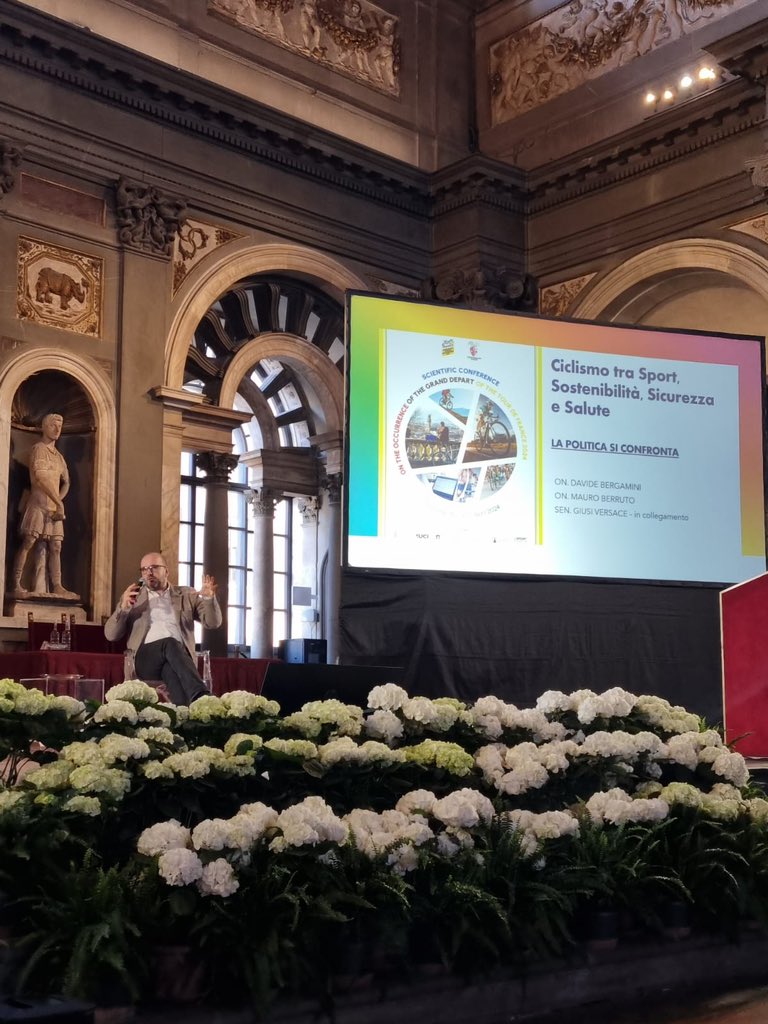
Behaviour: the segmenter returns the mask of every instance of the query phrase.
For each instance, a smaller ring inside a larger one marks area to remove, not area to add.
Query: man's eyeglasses
[[[159,570],[163,569],[167,569],[167,566],[159,564],[153,564],[155,565],[142,566],[140,569],[141,576],[151,572],[155,573]]]

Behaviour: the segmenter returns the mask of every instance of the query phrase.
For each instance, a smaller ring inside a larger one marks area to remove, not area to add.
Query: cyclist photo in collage
[[[517,439],[510,421],[502,409],[488,397],[481,393],[476,404],[472,421],[472,433],[467,432],[467,441],[463,462],[490,461],[498,461],[508,458],[515,458],[517,454]]]
[[[464,435],[470,404],[474,397],[471,391],[453,391],[445,389],[427,396],[415,407],[407,424],[405,435],[405,450],[410,466],[415,469],[436,466],[448,466],[456,464]]]

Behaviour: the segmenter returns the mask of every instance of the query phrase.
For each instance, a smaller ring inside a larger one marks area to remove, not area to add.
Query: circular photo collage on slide
[[[426,395],[414,406],[405,428],[405,450],[408,464],[419,480],[438,500],[459,504],[476,503],[496,497],[511,479],[516,464],[518,443],[511,419],[501,406],[481,389],[465,388],[443,388]]]

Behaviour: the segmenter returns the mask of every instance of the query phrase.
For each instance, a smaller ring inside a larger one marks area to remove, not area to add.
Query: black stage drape
[[[577,581],[529,580],[347,572],[343,574],[340,626],[340,659],[342,663],[403,665],[407,670],[404,684],[410,693],[472,700],[490,693],[519,706],[531,706],[545,690],[603,689],[618,685],[634,693],[656,694],[704,716],[711,724],[722,720],[721,668],[718,590],[714,588]]]

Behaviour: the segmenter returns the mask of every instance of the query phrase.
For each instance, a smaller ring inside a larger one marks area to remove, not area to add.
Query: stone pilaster
[[[229,476],[238,464],[238,456],[220,452],[211,451],[198,453],[196,459],[199,468],[205,472],[206,504],[203,549],[203,567],[205,572],[214,576],[218,587],[217,594],[221,608],[223,619],[221,627],[217,629],[203,629],[203,647],[209,649],[212,655],[222,657],[227,655],[228,637],[228,549],[228,494]]]

